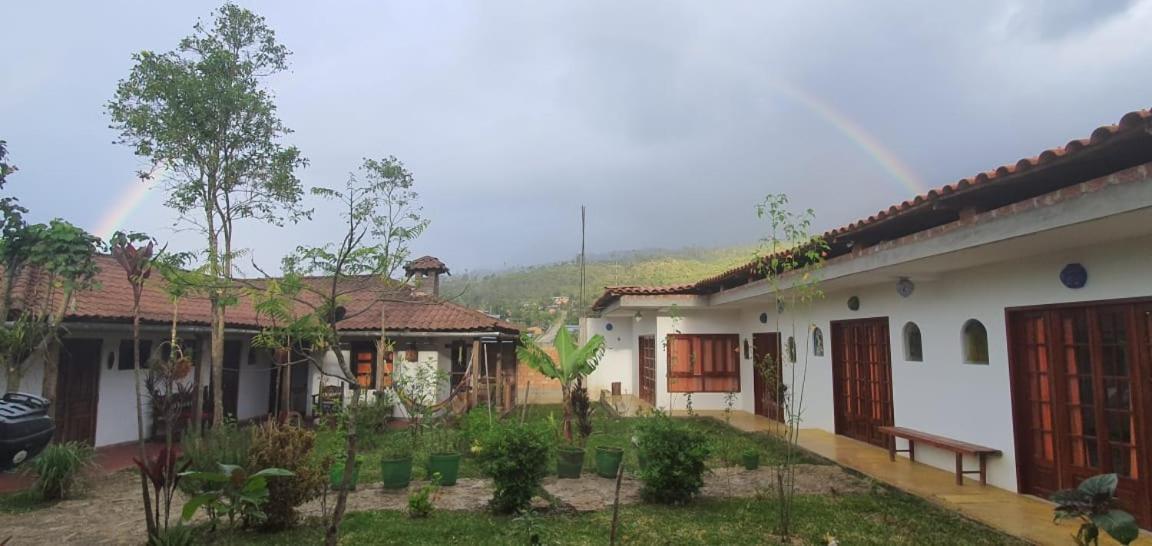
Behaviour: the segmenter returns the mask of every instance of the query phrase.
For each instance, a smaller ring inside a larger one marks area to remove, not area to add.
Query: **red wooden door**
[[[1116,473],[1119,480],[1117,495],[1122,505],[1146,525],[1152,525],[1152,489],[1147,475],[1149,458],[1147,446],[1150,379],[1148,338],[1151,330],[1148,305],[1121,304],[1072,306],[1014,313],[1011,317],[1013,385],[1021,491],[1046,496],[1058,489],[1073,488],[1085,478],[1102,473]]]
[[[886,448],[890,438],[878,432],[877,427],[894,425],[891,374],[891,365],[887,318],[832,322],[834,403],[836,433]]]
[[[56,441],[61,442],[75,441],[93,445],[95,441],[102,345],[102,339],[65,339],[61,347],[58,371],[56,419],[57,423]]]
[[[780,335],[776,333],[754,333],[753,338],[754,384],[754,412],[758,415],[764,416],[777,421],[783,421],[784,414],[781,402],[785,392],[780,355]]]
[[[638,362],[639,370],[638,376],[639,380],[638,390],[640,399],[655,406],[656,379],[656,357],[655,336],[640,336],[638,340],[639,350],[639,358]]]

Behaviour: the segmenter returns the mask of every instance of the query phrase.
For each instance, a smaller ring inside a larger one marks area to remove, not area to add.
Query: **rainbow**
[[[147,179],[142,180],[138,178],[130,184],[127,190],[113,203],[113,207],[103,213],[96,225],[93,234],[107,241],[118,230],[122,230],[133,212],[141,206],[149,195],[149,190],[155,186],[157,179],[165,173],[166,169],[158,166],[152,169]]]
[[[779,80],[773,80],[769,84],[782,94],[802,105],[846,137],[872,159],[905,188],[917,195],[925,193],[927,188],[917,174],[893,152],[881,143],[877,138],[846,115],[816,96],[790,84]]]

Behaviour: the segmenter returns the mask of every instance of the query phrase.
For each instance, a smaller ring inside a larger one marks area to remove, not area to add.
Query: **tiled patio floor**
[[[1058,525],[1052,522],[1052,504],[1036,497],[1021,495],[992,486],[980,486],[978,482],[965,478],[965,486],[955,485],[954,473],[898,457],[895,462],[890,461],[887,450],[818,429],[801,429],[798,443],[804,448],[846,467],[1014,536],[1043,545],[1073,544],[1072,536],[1077,526],[1071,522]],[[769,419],[744,412],[733,412],[730,421],[731,425],[742,430],[780,433],[782,425]],[[1146,533],[1133,544],[1152,546],[1152,535]],[[696,411],[700,415],[723,419],[723,411]],[[1101,544],[1117,544],[1106,537]]]

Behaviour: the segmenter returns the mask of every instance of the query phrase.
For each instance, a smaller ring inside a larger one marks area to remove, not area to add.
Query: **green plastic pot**
[[[384,458],[381,462],[381,477],[383,489],[400,489],[407,488],[411,480],[412,472],[412,458],[410,455],[398,458]]]
[[[760,456],[759,452],[742,453],[742,461],[743,465],[746,470],[756,470],[759,466],[759,462]]]
[[[340,490],[342,486],[345,465],[342,463],[334,463],[330,469],[329,475],[331,488],[334,490]],[[363,465],[362,459],[358,457],[355,469],[351,476],[350,489],[355,491],[357,486],[360,472]]]
[[[619,448],[601,446],[596,448],[596,464],[597,474],[602,477],[616,479],[619,468],[623,458],[623,449]]]
[[[458,453],[434,453],[429,455],[427,466],[427,476],[430,481],[436,473],[440,475],[439,485],[444,486],[454,486],[457,482],[461,455]]]
[[[559,478],[575,479],[580,477],[584,461],[584,449],[572,447],[563,447],[558,450],[557,457],[557,474]]]

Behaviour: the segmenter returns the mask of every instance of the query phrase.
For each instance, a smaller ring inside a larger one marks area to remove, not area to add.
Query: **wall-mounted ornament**
[[[852,296],[848,299],[847,304],[848,308],[853,311],[857,311],[860,306],[860,301],[858,296]]]
[[[1078,289],[1084,287],[1087,281],[1087,272],[1083,265],[1079,263],[1071,263],[1064,266],[1060,273],[1060,279],[1063,285],[1071,289]]]
[[[759,322],[763,324],[767,324],[768,320],[768,316],[767,313],[761,313],[759,316]]]
[[[748,338],[744,338],[743,343],[743,350],[745,359],[750,359],[751,357],[750,344]]]
[[[782,300],[778,299],[777,302],[777,308],[778,314],[782,314],[784,311],[786,307],[785,302]]]
[[[901,277],[898,281],[896,286],[898,295],[904,298],[907,298],[911,296],[915,288],[914,284],[908,277]]]
[[[611,323],[606,323],[605,328],[607,331],[611,331],[614,329],[614,325]]]

